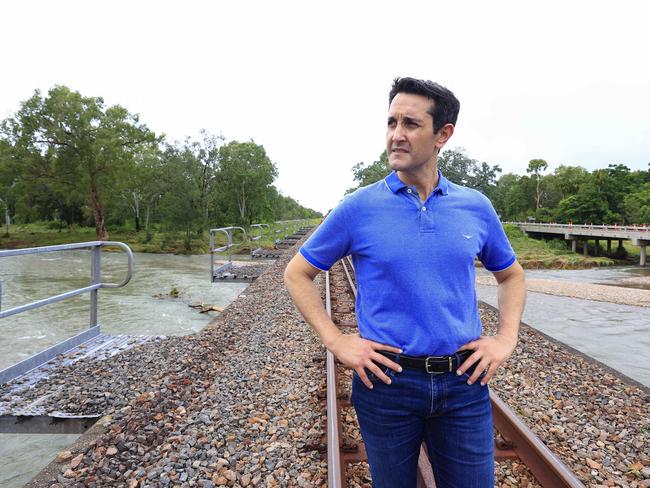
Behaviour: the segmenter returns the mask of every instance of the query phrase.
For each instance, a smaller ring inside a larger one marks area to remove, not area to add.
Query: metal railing
[[[250,238],[251,244],[254,241],[262,241],[264,233],[264,228],[270,231],[270,224],[250,224]],[[254,249],[252,244],[250,254],[253,256],[261,250],[261,245]],[[254,234],[259,233],[259,236]]]
[[[215,274],[228,270],[232,267],[232,248],[238,245],[245,243],[247,236],[244,228],[236,226],[232,226],[228,227],[210,229],[210,261],[211,279],[214,283]],[[215,253],[223,253],[227,253],[228,262],[215,269],[214,262]],[[215,236],[217,232],[225,234],[227,241],[225,245],[215,249]],[[242,242],[234,243],[233,238],[234,231],[241,231],[243,238]]]
[[[554,223],[530,222],[514,222],[506,221],[502,223],[529,227],[554,228],[558,228],[570,230],[574,229],[583,230],[598,230],[618,232],[626,232],[641,233],[650,232],[650,227],[644,224],[636,225],[599,224],[576,224],[570,223],[566,224]]]
[[[0,251],[0,258],[22,255],[38,254],[79,249],[91,249],[91,282],[88,286],[15,307],[4,311],[1,310],[2,282],[0,277],[0,319],[80,295],[86,293],[90,293],[90,321],[89,328],[83,332],[59,343],[31,357],[0,371],[0,384],[5,383],[52,359],[58,355],[100,334],[97,311],[98,299],[98,292],[100,288],[119,288],[125,286],[131,279],[133,272],[133,255],[131,250],[125,243],[112,241],[93,241],[89,242]],[[120,283],[101,283],[101,247],[118,247],[126,251],[128,262],[127,277]]]

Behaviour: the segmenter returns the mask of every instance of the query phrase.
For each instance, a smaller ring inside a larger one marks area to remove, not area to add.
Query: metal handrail
[[[270,224],[250,224],[251,233],[250,238],[251,243],[254,241],[262,241],[264,233],[264,228],[270,230]],[[250,254],[253,258],[261,249],[261,245],[254,249],[252,245],[251,246]],[[260,235],[255,235],[256,231],[258,231]]]
[[[628,232],[650,232],[650,227],[644,224],[636,225],[626,225],[628,226],[613,224],[571,224],[573,223],[566,224],[554,223],[532,222],[515,222],[505,221],[504,224],[545,227],[549,228],[554,227],[568,229],[583,229],[592,230],[597,229],[609,231]]]
[[[234,244],[233,241],[233,231],[239,230],[243,233],[244,241],[241,243],[245,242],[247,236],[244,228],[237,226],[226,227],[210,229],[210,258],[211,280],[213,283],[215,278],[215,273],[229,269],[232,265],[232,253],[231,249],[236,245],[240,245],[242,243]],[[228,251],[228,263],[225,264],[216,269],[214,266],[214,256],[215,252],[222,253]],[[218,248],[215,248],[215,233],[220,232],[225,234],[227,239],[227,244]]]
[[[11,380],[40,365],[54,358],[58,354],[77,346],[100,333],[97,310],[98,306],[98,292],[100,288],[119,288],[124,286],[131,280],[133,272],[133,255],[131,250],[125,243],[114,241],[93,241],[89,242],[37,247],[31,248],[0,251],[0,258],[21,255],[38,254],[79,249],[91,249],[91,284],[88,286],[1,311],[2,281],[0,277],[0,319],[67,299],[85,293],[90,293],[90,322],[88,330],[55,345],[27,359],[0,371],[0,384]],[[118,247],[126,251],[128,263],[126,278],[120,283],[101,283],[101,247]]]

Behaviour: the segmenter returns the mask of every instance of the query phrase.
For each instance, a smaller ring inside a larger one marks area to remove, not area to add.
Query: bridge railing
[[[0,258],[22,255],[37,254],[80,249],[91,249],[91,262],[90,285],[6,310],[1,311],[2,281],[0,277],[0,320],[26,311],[38,308],[86,293],[90,293],[90,319],[89,328],[80,334],[63,341],[12,366],[0,371],[0,384],[5,383],[17,377],[96,336],[100,333],[97,310],[98,302],[98,293],[100,288],[119,288],[125,286],[131,279],[133,272],[133,255],[131,250],[125,243],[112,241],[94,241],[89,242],[37,247],[22,249],[0,251]],[[121,283],[101,283],[101,247],[118,247],[126,252],[128,262],[127,275]]]
[[[549,223],[527,222],[511,222],[507,221],[503,224],[509,224],[518,225],[529,227],[556,228],[595,230],[600,230],[630,232],[650,232],[650,227],[644,224],[636,225],[631,225],[603,224],[576,224],[568,223],[570,224]]]

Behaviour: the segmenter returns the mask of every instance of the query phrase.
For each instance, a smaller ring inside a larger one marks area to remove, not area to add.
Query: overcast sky
[[[475,159],[501,165],[505,172],[523,174],[530,158],[547,159],[551,170],[564,163],[593,169],[623,162],[633,169],[647,169],[650,158],[650,8],[645,1],[610,1],[478,2],[385,2],[183,1],[40,2],[23,0],[0,3],[0,119],[9,116],[38,88],[44,92],[59,83],[88,96],[103,96],[108,105],[119,104],[139,115],[150,128],[174,141],[198,136],[200,128],[236,140],[250,140],[262,145],[279,168],[278,189],[309,207],[326,212],[352,183],[351,167],[358,162],[373,162],[384,148],[388,89],[394,76],[413,76],[435,80],[453,90],[462,103],[456,131],[447,148],[462,147]]]

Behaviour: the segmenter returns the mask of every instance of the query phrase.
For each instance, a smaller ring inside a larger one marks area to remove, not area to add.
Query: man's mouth
[[[408,153],[408,150],[404,148],[394,148],[390,150],[392,151],[390,152],[395,153]]]

